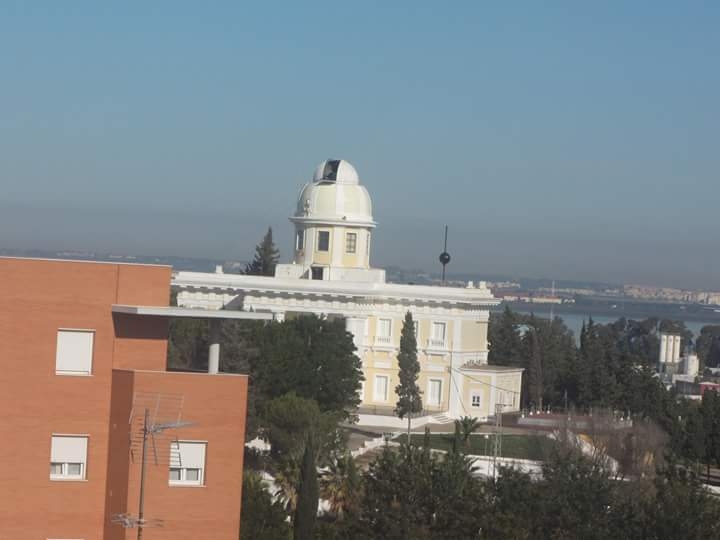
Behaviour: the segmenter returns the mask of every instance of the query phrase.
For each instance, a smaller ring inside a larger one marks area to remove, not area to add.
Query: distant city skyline
[[[247,259],[269,225],[285,260],[289,260],[293,232],[289,222],[298,192],[323,158],[344,158],[354,164],[371,195],[378,227],[373,240],[373,264],[438,271],[444,223],[450,225],[451,272],[548,278],[720,290],[720,253],[716,241],[720,159],[716,146],[720,109],[720,74],[714,66],[720,53],[720,4],[646,2],[579,6],[574,3],[506,5],[454,4],[451,10],[431,3],[340,5],[241,6],[231,2],[214,3],[212,8],[161,2],[114,5],[10,2],[0,10],[0,106],[0,187],[0,247],[94,250],[231,259]]]

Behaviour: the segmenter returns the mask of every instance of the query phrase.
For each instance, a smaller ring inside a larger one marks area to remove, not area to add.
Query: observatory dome
[[[359,184],[359,178],[356,169],[348,162],[344,160],[325,160],[316,167],[312,181],[315,182],[333,182],[338,184],[353,185]]]
[[[298,199],[296,211],[293,221],[307,221],[334,224],[344,223],[351,225],[371,227],[375,226],[372,215],[372,203],[367,189],[359,183],[359,178],[356,170],[349,162],[342,160],[326,160],[316,168],[311,182],[304,186]]]

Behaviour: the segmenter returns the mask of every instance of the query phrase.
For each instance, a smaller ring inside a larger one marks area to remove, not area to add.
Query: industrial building
[[[0,460],[7,466],[0,478],[0,538],[16,540],[60,539],[123,540],[137,537],[140,526],[144,540],[237,539],[239,531],[247,389],[247,376],[166,371],[168,318],[192,315],[182,309],[168,307],[171,267],[104,263],[0,258],[0,407],[3,413],[0,423]]]

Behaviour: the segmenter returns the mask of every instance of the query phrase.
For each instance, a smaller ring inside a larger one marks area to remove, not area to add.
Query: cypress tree
[[[528,331],[526,337],[529,341],[529,346],[528,385],[531,402],[542,411],[543,405],[543,393],[544,389],[543,372],[543,363],[541,346],[538,334],[538,329],[533,325]]]
[[[417,358],[417,345],[412,314],[408,311],[405,317],[401,334],[398,358],[400,384],[396,388],[398,399],[395,410],[400,419],[407,417],[408,423],[407,441],[409,445],[410,439],[411,421],[412,415],[422,411],[422,402],[419,388],[417,384],[420,368]]]
[[[272,230],[270,226],[261,243],[256,246],[254,258],[252,262],[247,265],[243,274],[267,276],[274,276],[276,266],[279,260],[279,252],[273,241]]]
[[[307,439],[301,467],[297,504],[295,515],[293,536],[294,540],[313,540],[318,508],[319,494],[313,439],[311,433]]]

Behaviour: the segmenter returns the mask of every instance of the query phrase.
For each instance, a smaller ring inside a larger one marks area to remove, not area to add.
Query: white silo
[[[677,335],[674,335],[669,337],[673,338],[672,339],[672,355],[670,360],[668,360],[674,364],[676,364],[680,361],[681,343],[681,336]]]
[[[684,368],[683,370],[685,375],[693,376],[694,377],[698,375],[699,371],[699,360],[697,354],[691,353],[684,359]]]
[[[661,333],[660,336],[660,346],[659,359],[660,371],[662,371],[662,367],[666,360],[667,351],[668,343],[668,335]]]

